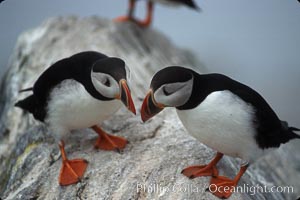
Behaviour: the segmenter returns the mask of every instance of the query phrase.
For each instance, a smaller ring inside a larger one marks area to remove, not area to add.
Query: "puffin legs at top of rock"
[[[127,140],[121,137],[110,135],[105,132],[97,125],[114,113],[124,104],[130,111],[136,114],[135,108],[127,82],[130,72],[122,59],[114,57],[109,57],[98,52],[90,51],[82,52],[56,62],[43,72],[34,84],[33,87],[22,91],[32,91],[31,95],[15,104],[18,107],[33,114],[35,119],[45,123],[58,141],[62,157],[62,167],[60,172],[59,181],[60,185],[70,185],[78,182],[83,175],[87,167],[87,161],[83,159],[68,160],[64,148],[64,143],[63,139],[72,130],[91,127],[99,136],[95,144],[95,148],[106,150],[120,150],[126,147]]]
[[[234,188],[238,183],[240,179],[247,169],[248,165],[252,163],[269,151],[293,139],[300,138],[294,131],[299,131],[299,129],[293,127],[289,127],[287,123],[279,119],[276,114],[260,94],[254,90],[247,86],[224,75],[218,74],[203,74],[201,75],[190,69],[176,66],[165,68],[157,72],[152,79],[149,92],[144,99],[141,110],[142,121],[146,121],[160,112],[166,107],[175,107],[178,116],[189,133],[201,142],[210,147],[218,152],[215,158],[208,165],[192,166],[185,168],[182,172],[185,176],[192,178],[203,176],[212,176],[210,184],[210,188],[213,194],[221,198],[227,198],[231,195],[233,190],[227,190],[226,188]],[[244,161],[241,166],[240,170],[233,180],[223,176],[219,176],[216,166],[223,156],[223,154],[240,158]]]
[[[154,6],[155,1],[156,2],[164,4],[173,6],[177,6],[184,5],[196,10],[200,10],[200,9],[193,0],[147,0],[147,11],[146,18],[143,20],[137,20],[134,16],[134,15],[136,0],[129,0],[128,5],[128,12],[126,16],[121,16],[115,19],[115,21],[119,22],[123,22],[130,21],[135,23],[141,27],[149,27],[152,22]]]

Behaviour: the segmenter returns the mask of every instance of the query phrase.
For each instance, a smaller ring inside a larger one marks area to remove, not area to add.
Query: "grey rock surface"
[[[192,54],[173,45],[167,37],[152,29],[141,29],[132,24],[117,24],[105,19],[94,17],[85,18],[69,17],[58,17],[47,21],[37,28],[24,33],[20,36],[11,59],[10,68],[1,87],[0,94],[0,198],[5,199],[171,199],[218,199],[204,189],[208,188],[209,178],[198,178],[191,180],[187,178],[180,173],[183,168],[190,165],[207,163],[214,156],[214,152],[187,134],[177,117],[173,109],[166,109],[156,117],[144,124],[140,120],[139,110],[142,98],[146,94],[152,75],[161,68],[170,65],[180,65],[188,67],[194,67],[201,72],[206,71]],[[108,132],[125,137],[129,140],[129,144],[121,154],[116,152],[96,150],[92,147],[98,135],[89,129],[74,131],[65,142],[69,158],[84,158],[89,161],[89,165],[82,181],[75,185],[64,187],[59,186],[58,179],[61,162],[58,146],[47,128],[19,109],[13,107],[13,103],[29,94],[23,93],[19,95],[18,91],[31,86],[42,71],[57,60],[85,50],[96,50],[111,56],[122,57],[133,72],[132,91],[138,114],[134,116],[123,108],[101,125]],[[292,186],[293,192],[256,193],[252,195],[253,190],[243,193],[237,192],[232,195],[231,199],[296,199],[300,192],[300,163],[299,142],[295,141],[268,155],[250,167],[240,182],[240,186]],[[236,159],[225,157],[219,164],[220,173],[233,177],[237,172],[239,165]]]

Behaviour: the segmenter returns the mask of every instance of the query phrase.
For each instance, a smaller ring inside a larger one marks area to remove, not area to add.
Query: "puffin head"
[[[157,114],[161,111],[166,107],[179,107],[185,104],[189,99],[192,93],[194,80],[194,76],[192,70],[185,68],[176,66],[172,66],[163,69],[157,72],[152,79],[150,86],[150,90],[149,91],[144,99],[141,110],[141,117],[144,122]]]
[[[93,85],[98,92],[108,100],[117,99],[121,100],[128,109],[135,114],[136,114],[135,108],[127,82],[130,78],[130,72],[124,61],[122,59],[114,57],[107,57],[109,58],[102,59],[95,62],[92,68],[91,74],[91,78]]]

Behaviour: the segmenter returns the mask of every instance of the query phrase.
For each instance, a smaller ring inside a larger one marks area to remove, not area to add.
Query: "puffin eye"
[[[163,90],[164,95],[168,96],[171,95],[176,92],[180,90],[185,87],[185,83],[177,82],[179,83],[175,83],[167,84],[162,87],[162,92]]]
[[[168,89],[165,87],[163,87],[163,92],[166,96],[170,96],[169,95],[173,93],[166,90]]]
[[[111,84],[110,83],[109,79],[107,77],[105,81],[104,80],[104,85],[108,87],[110,87]]]

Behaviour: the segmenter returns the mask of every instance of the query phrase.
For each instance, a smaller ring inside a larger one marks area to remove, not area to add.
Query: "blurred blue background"
[[[185,7],[175,8],[155,5],[154,21],[153,27],[166,34],[175,43],[181,47],[192,50],[209,71],[222,73],[249,85],[263,95],[277,113],[281,119],[287,120],[291,125],[300,127],[300,8],[300,4],[295,0],[195,0],[202,9],[200,13]],[[0,4],[0,76],[7,69],[9,57],[11,54],[17,38],[20,33],[28,29],[36,27],[49,17],[61,15],[75,15],[86,16],[97,15],[111,19],[126,13],[127,9],[127,0],[16,0],[6,0]],[[139,1],[136,14],[142,19],[145,14],[145,1]]]

